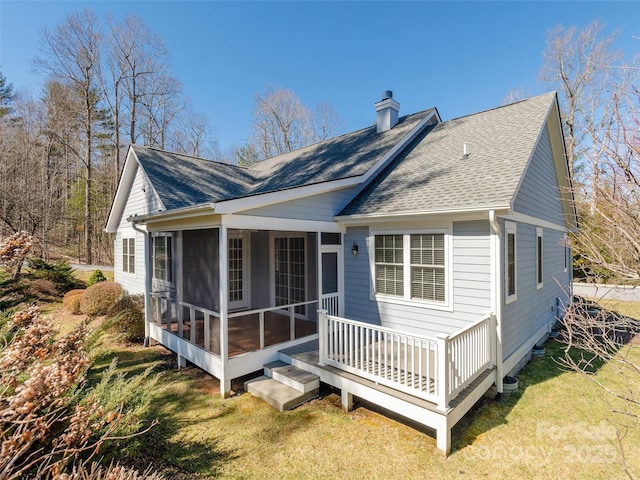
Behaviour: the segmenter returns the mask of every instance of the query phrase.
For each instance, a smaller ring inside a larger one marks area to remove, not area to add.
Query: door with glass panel
[[[279,236],[273,238],[273,296],[276,306],[301,303],[306,301],[305,243],[305,238],[301,236]],[[305,305],[295,307],[295,313],[304,316],[306,313]]]
[[[246,235],[230,235],[228,239],[228,271],[229,293],[229,309],[249,308],[249,274],[248,270],[249,242]]]
[[[340,270],[342,250],[340,246],[330,246],[322,245],[321,250],[321,308],[327,311],[328,314],[336,316],[341,315],[340,295],[341,273],[341,268]]]

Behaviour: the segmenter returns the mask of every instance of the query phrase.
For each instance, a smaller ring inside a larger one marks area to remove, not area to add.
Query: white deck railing
[[[246,317],[253,315],[258,315],[259,328],[260,348],[261,350],[265,348],[265,314],[271,312],[278,313],[289,318],[289,340],[296,340],[296,334],[295,330],[296,326],[296,310],[298,307],[307,306],[318,303],[317,299],[312,301],[302,302],[272,307],[230,313],[228,317],[230,321],[235,318]]]
[[[435,403],[442,410],[446,410],[450,401],[491,364],[491,347],[492,317],[488,316],[453,335],[441,335],[435,338],[402,332],[384,327],[342,318],[319,311],[319,360],[321,365],[330,365],[381,384]]]
[[[326,311],[328,315],[332,315],[336,316],[339,315],[339,293],[332,293],[328,294],[321,294],[321,304],[320,308]]]

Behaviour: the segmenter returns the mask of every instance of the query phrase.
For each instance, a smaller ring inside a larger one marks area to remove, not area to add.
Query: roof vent
[[[393,99],[393,92],[390,90],[385,90],[382,94],[382,100],[376,103],[375,104],[377,115],[377,132],[379,133],[392,129],[398,122],[398,117],[400,104]]]

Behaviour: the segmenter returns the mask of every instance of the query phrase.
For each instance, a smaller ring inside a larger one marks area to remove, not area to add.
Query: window
[[[506,273],[505,277],[506,285],[506,302],[509,303],[517,299],[517,251],[516,228],[516,223],[505,222],[505,229],[506,237],[505,248],[506,252],[505,259],[505,266]]]
[[[446,304],[448,287],[446,235],[442,233],[412,233],[408,234],[393,234],[375,235],[374,253],[373,258],[375,273],[375,294],[397,297],[407,300],[424,300],[441,304]]]
[[[375,286],[376,293],[398,296],[404,296],[403,252],[403,235],[375,235]]]
[[[445,259],[444,234],[417,234],[410,236],[411,247],[410,263],[411,261],[411,298],[417,298],[441,302],[445,302]]]
[[[536,266],[537,284],[537,288],[543,288],[543,229],[540,227],[536,227]]]
[[[135,238],[122,238],[122,260],[123,264],[122,268],[123,272],[131,273],[135,273]]]
[[[153,278],[159,280],[171,283],[173,279],[172,250],[172,237],[169,235],[158,235],[153,237]]]

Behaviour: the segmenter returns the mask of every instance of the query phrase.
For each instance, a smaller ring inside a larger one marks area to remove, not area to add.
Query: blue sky
[[[196,111],[206,114],[223,149],[245,142],[249,134],[255,93],[262,92],[267,83],[293,90],[308,107],[327,100],[345,121],[349,131],[372,125],[375,118],[374,103],[379,100],[382,90],[391,89],[403,115],[436,106],[444,120],[497,106],[509,91],[520,88],[528,97],[550,89],[537,81],[547,32],[557,24],[583,26],[598,18],[609,30],[620,29],[618,45],[628,57],[640,52],[640,28],[640,2],[457,2],[326,2],[114,1],[110,2],[90,1],[0,1],[0,69],[15,88],[26,88],[38,94],[45,78],[31,71],[31,61],[37,53],[38,33],[42,27],[53,29],[71,12],[88,7],[102,17],[109,11],[118,18],[132,12],[140,16],[165,42],[171,54],[172,72],[181,82]]]

